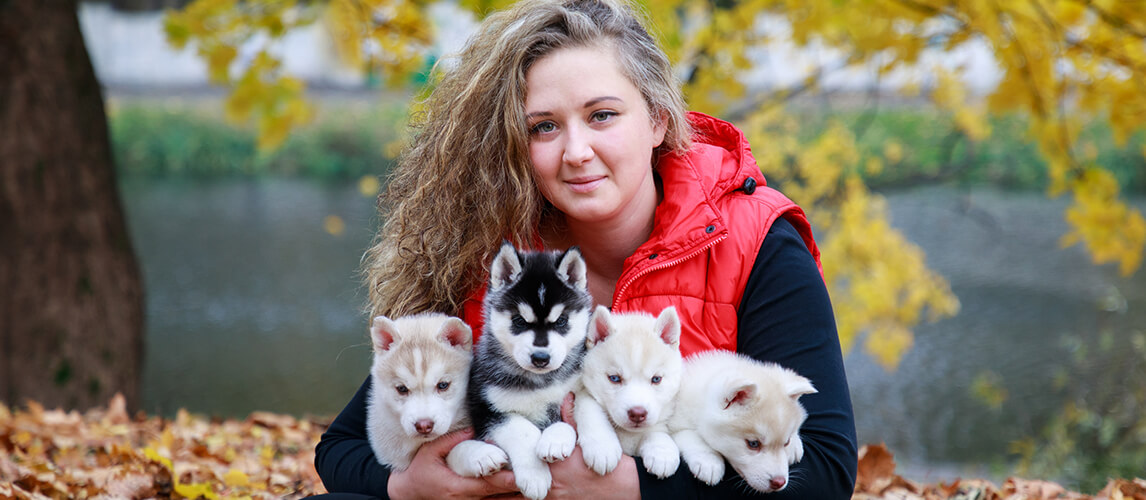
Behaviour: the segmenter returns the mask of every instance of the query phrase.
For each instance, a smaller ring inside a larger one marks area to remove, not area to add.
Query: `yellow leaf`
[[[250,485],[249,477],[243,472],[232,467],[224,476],[224,483],[229,487],[246,487]]]
[[[328,233],[334,236],[340,236],[345,230],[345,223],[341,217],[334,215],[329,215],[324,218],[323,227]]]
[[[293,123],[289,117],[281,116],[270,116],[264,115],[260,121],[258,137],[257,138],[257,147],[259,151],[270,151],[275,149],[283,143],[291,130]]]
[[[984,371],[975,377],[972,382],[971,391],[974,396],[992,409],[999,409],[1008,397],[1008,391],[1001,385],[1001,380],[998,374],[991,371]]]
[[[149,446],[149,447],[144,448],[144,455],[149,459],[159,463],[173,473],[174,469],[171,460],[163,456],[155,449]]]
[[[272,447],[268,446],[262,446],[259,451],[259,455],[261,460],[264,465],[268,465],[272,463],[275,455],[275,451]],[[341,218],[336,219],[341,223]]]
[[[370,198],[375,197],[378,193],[380,189],[380,182],[377,176],[367,175],[360,178],[358,182],[358,189],[362,196]]]
[[[180,50],[184,49],[192,33],[184,17],[175,12],[169,12],[164,18],[164,30],[167,42],[175,48]]]
[[[219,496],[215,493],[209,484],[203,483],[182,484],[177,482],[174,486],[174,491],[178,494],[186,498],[192,499],[201,498],[205,498],[209,500],[218,500]]]
[[[891,370],[895,368],[902,357],[910,348],[913,343],[913,336],[910,331],[903,328],[890,327],[874,331],[870,334],[865,342],[865,351],[872,355],[879,364],[886,369]]]
[[[230,67],[237,55],[237,48],[227,45],[219,45],[204,49],[207,50],[205,56],[210,80],[214,83],[226,83],[230,81]]]
[[[903,158],[903,146],[898,141],[890,140],[884,146],[883,154],[889,163],[900,163]]]
[[[1110,172],[1101,168],[1093,167],[1086,170],[1073,184],[1074,203],[1067,209],[1065,216],[1071,230],[1060,239],[1060,244],[1066,246],[1081,243],[1086,245],[1095,263],[1118,262],[1121,275],[1128,276],[1139,268],[1146,245],[1146,220],[1138,210],[1131,208],[1119,199],[1119,187],[1116,180]]]

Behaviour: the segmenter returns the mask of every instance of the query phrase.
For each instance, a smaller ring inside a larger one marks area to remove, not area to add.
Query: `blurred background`
[[[884,442],[894,452],[902,475],[922,482],[973,476],[999,478],[1021,471],[1092,491],[1108,476],[1142,474],[1146,451],[1146,275],[1116,260],[1096,263],[1094,247],[1063,240],[1082,226],[1117,231],[1131,226],[1118,216],[1071,222],[1086,189],[1061,180],[1046,142],[1032,132],[1038,119],[1015,109],[989,113],[991,95],[1011,78],[1004,54],[986,35],[962,43],[937,41],[907,67],[884,69],[887,60],[857,66],[828,42],[808,43],[800,25],[781,14],[764,12],[751,27],[764,33],[737,70],[744,89],[727,91],[731,105],[709,110],[745,125],[769,181],[810,209],[833,289],[861,444]],[[278,58],[277,74],[291,76],[305,87],[306,114],[276,140],[255,120],[235,111],[241,77],[213,78],[208,35],[178,35],[170,8],[190,9],[185,2],[80,2],[78,11],[82,34],[103,91],[118,189],[143,281],[145,334],[140,410],[170,417],[179,409],[222,417],[241,417],[258,410],[317,416],[335,416],[366,377],[370,358],[359,263],[379,223],[374,201],[404,137],[406,117],[434,59],[457,49],[478,21],[466,4],[437,3],[420,15],[436,35],[423,48],[428,55],[394,82],[385,65],[340,53],[338,23],[311,21],[272,36],[256,33],[239,41],[224,65],[237,75],[267,52]],[[1092,112],[1072,130],[1070,177],[1085,178],[1091,164],[1113,173],[1118,198],[1131,214],[1146,210],[1146,142],[1136,124],[1125,134],[1109,112]],[[848,226],[850,177],[866,185],[862,218],[888,227]],[[898,296],[871,297],[854,288],[868,272],[878,288],[902,287]],[[813,193],[806,179],[836,174],[829,193]],[[944,70],[960,82],[955,98],[942,99]],[[927,283],[879,285],[896,271]],[[855,313],[884,307],[895,321]],[[698,107],[712,106],[694,90],[689,100]],[[857,231],[843,250],[829,243]],[[745,109],[784,112],[760,118]],[[1140,58],[1140,39],[1126,57]],[[855,257],[865,243],[874,256]],[[768,170],[795,164],[804,171]]]

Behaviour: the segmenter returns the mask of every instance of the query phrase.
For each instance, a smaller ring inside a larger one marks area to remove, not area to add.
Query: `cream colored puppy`
[[[667,420],[674,410],[674,399],[681,382],[682,361],[679,348],[680,324],[675,308],[669,306],[656,317],[643,313],[611,313],[603,306],[598,306],[592,317],[586,342],[589,348],[583,363],[582,386],[575,399],[574,417],[578,427],[578,441],[587,465],[599,474],[606,474],[615,468],[623,453],[642,457],[646,469],[653,475],[663,478],[675,473],[680,463],[680,452],[668,433]]]
[[[766,493],[781,490],[788,484],[789,466],[803,458],[803,447],[798,431],[806,417],[806,412],[797,400],[800,396],[816,392],[810,381],[790,370],[771,363],[764,363],[736,353],[725,351],[709,351],[690,356],[685,360],[683,381],[677,398],[677,409],[669,423],[670,431],[692,473],[706,484],[717,484],[725,474],[724,458],[754,490]]]

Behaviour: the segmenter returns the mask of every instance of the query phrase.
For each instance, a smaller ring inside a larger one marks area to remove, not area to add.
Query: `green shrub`
[[[327,110],[320,110],[315,122],[298,130],[278,150],[262,153],[257,151],[254,132],[250,128],[230,123],[219,116],[220,102],[200,103],[196,105],[134,102],[109,106],[109,121],[113,151],[118,173],[123,176],[167,177],[172,176],[199,177],[299,176],[327,180],[350,179],[368,175],[384,175],[394,161],[385,153],[398,138],[404,115],[394,106],[354,106],[342,103]]]
[[[178,103],[134,101],[108,106],[113,147],[119,173],[125,176],[190,176],[195,177],[284,175],[333,180],[386,174],[394,161],[387,153],[401,136],[408,96],[382,97],[368,101],[340,100],[321,102],[315,122],[295,132],[278,150],[260,155],[256,150],[254,133],[247,127],[231,124],[221,118],[222,105],[218,100]],[[1047,186],[1046,167],[1035,145],[1027,139],[1027,121],[1018,115],[992,118],[989,138],[974,144],[955,129],[949,116],[933,107],[896,104],[873,108],[836,109],[818,106],[801,106],[790,110],[800,121],[799,137],[803,142],[816,138],[833,119],[848,125],[856,136],[863,158],[881,157],[889,140],[900,144],[903,158],[889,163],[878,174],[864,174],[871,188],[881,189],[940,182],[969,185],[988,184],[1006,188],[1044,190]],[[1095,162],[1112,171],[1127,192],[1146,193],[1146,162],[1143,158],[1144,134],[1139,134],[1120,146],[1115,144],[1109,128],[1098,122],[1082,131],[1079,149],[1092,151]]]
[[[1013,115],[991,118],[991,134],[987,139],[974,143],[956,129],[950,116],[930,107],[895,105],[873,110],[857,109],[842,110],[802,109],[796,111],[801,125],[800,140],[810,140],[825,129],[830,119],[847,124],[855,135],[863,158],[882,157],[885,145],[892,140],[902,145],[903,157],[897,162],[889,163],[876,175],[863,174],[867,183],[876,189],[940,182],[950,182],[967,185],[987,184],[1010,189],[1045,190],[1048,184],[1045,162],[1027,135],[1028,123],[1024,117]],[[1146,161],[1143,157],[1144,134],[1139,134],[1122,145],[1117,145],[1109,128],[1099,120],[1086,127],[1080,135],[1079,155],[1083,158],[1088,148],[1097,154],[1092,161],[1110,170],[1127,192],[1146,193]]]

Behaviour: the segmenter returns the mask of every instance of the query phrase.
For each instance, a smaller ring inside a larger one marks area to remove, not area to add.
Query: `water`
[[[321,186],[297,180],[194,182],[181,181],[134,181],[123,185],[126,208],[147,291],[147,339],[142,406],[147,412],[171,416],[180,407],[199,413],[237,417],[260,409],[300,415],[336,415],[366,376],[370,360],[362,293],[356,271],[377,223],[372,199],[361,196],[354,186]],[[1063,402],[1048,382],[1060,370],[1070,368],[1070,353],[1061,341],[1064,336],[1089,333],[1104,325],[1123,333],[1146,326],[1146,271],[1124,280],[1109,266],[1095,267],[1080,247],[1060,249],[1057,241],[1066,230],[1062,215],[1066,200],[1048,200],[1041,195],[936,187],[887,194],[892,223],[926,252],[929,266],[947,278],[963,306],[959,316],[917,328],[915,345],[894,372],[885,371],[858,349],[846,357],[860,443],[885,442],[895,454],[902,474],[921,480],[939,480],[961,475],[990,476],[1014,440],[1034,434]],[[972,394],[972,382],[990,370],[1008,393],[1004,404],[994,409]],[[333,214],[345,221],[345,232],[335,235],[324,230],[324,219]],[[1127,304],[1118,313],[1103,310],[1113,296]]]
[[[1128,279],[1119,277],[1113,266],[1094,266],[1081,246],[1061,248],[1058,241],[1068,229],[1062,214],[1068,199],[1049,200],[1039,193],[1009,193],[987,189],[963,190],[931,186],[888,195],[891,223],[926,252],[928,265],[948,279],[962,306],[958,316],[916,328],[916,343],[895,372],[888,373],[859,352],[846,358],[861,443],[885,441],[908,472],[921,479],[946,479],[956,476],[995,476],[1013,441],[1038,434],[1050,416],[1064,405],[1063,395],[1051,382],[1060,371],[1077,372],[1064,337],[1094,335],[1102,326],[1123,334],[1146,327],[1146,273],[1141,271]],[[971,393],[974,380],[990,372],[1007,393],[1005,403],[995,409]],[[1112,297],[1125,299],[1126,307],[1115,313],[1105,310]],[[1086,387],[1093,381],[1077,378],[1070,382]],[[1135,204],[1141,211],[1146,205],[1140,198]]]
[[[295,181],[252,181],[215,183],[160,182],[128,183],[123,192],[129,224],[144,276],[146,295],[146,349],[142,398],[145,411],[170,415],[181,407],[206,414],[241,417],[256,409],[296,414],[331,415],[338,412],[367,374],[370,356],[362,309],[365,299],[356,273],[359,260],[370,240],[375,221],[373,202],[351,187],[318,186]],[[326,216],[340,216],[347,229],[337,236],[323,229]]]

